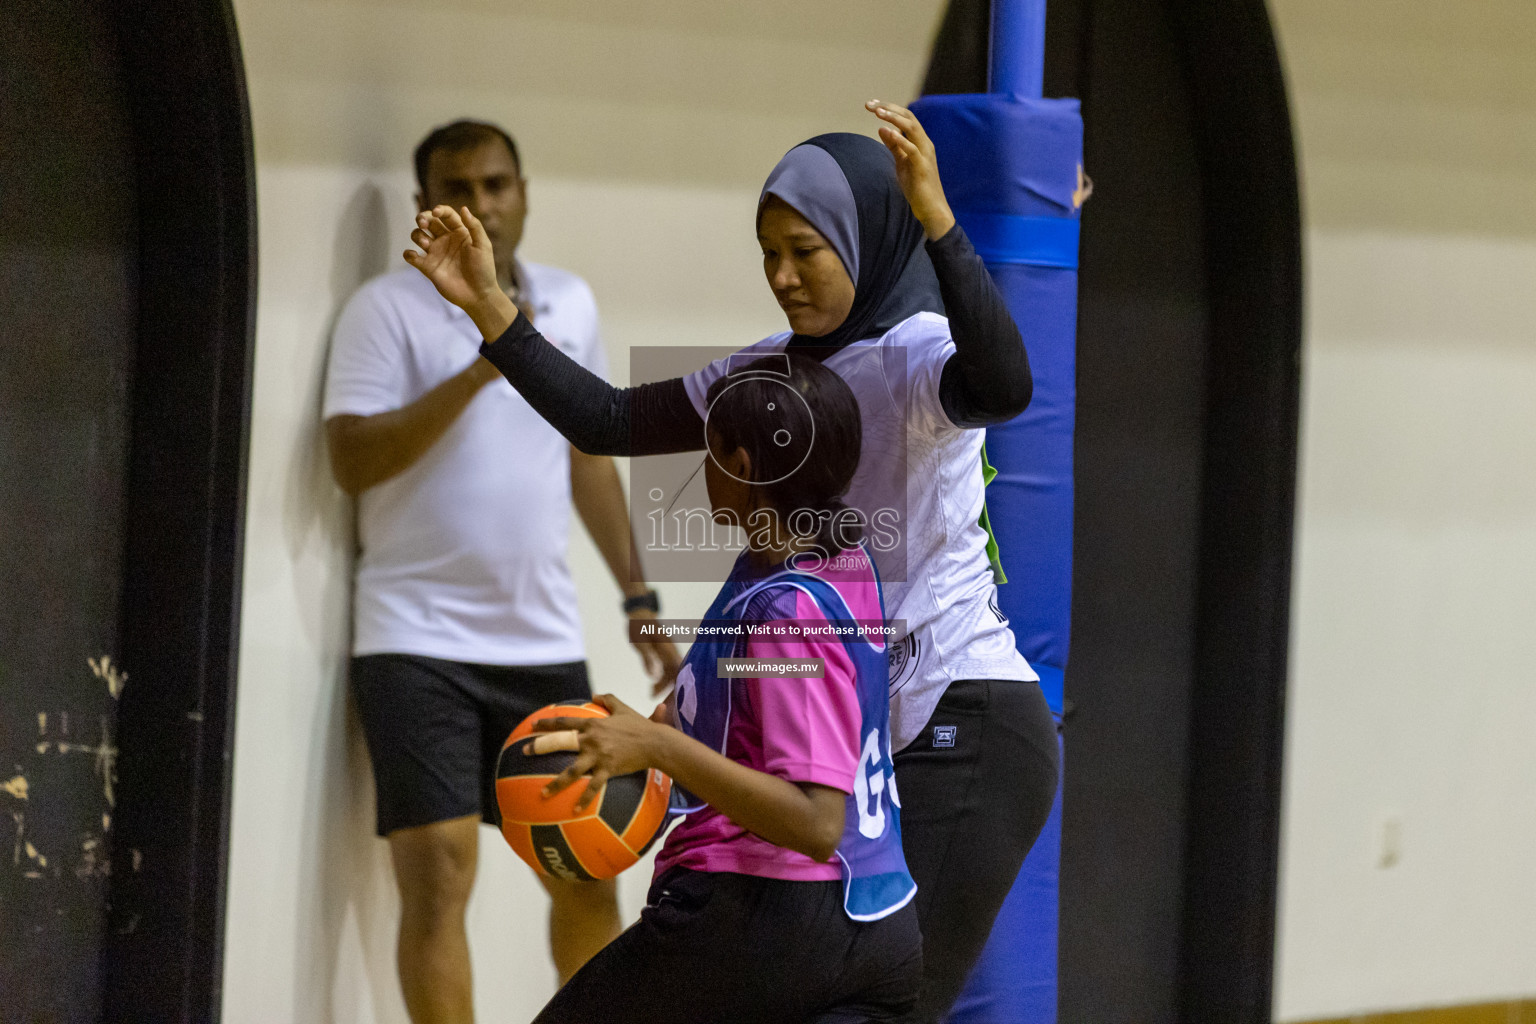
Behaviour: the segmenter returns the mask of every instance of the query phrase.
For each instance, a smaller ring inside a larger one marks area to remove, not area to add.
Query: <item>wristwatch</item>
[[[623,613],[629,614],[641,609],[648,610],[654,614],[659,614],[659,596],[655,590],[649,590],[643,594],[626,597],[622,603]]]

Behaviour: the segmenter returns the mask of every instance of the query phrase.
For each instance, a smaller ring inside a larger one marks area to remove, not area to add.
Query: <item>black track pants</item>
[[[905,857],[917,885],[916,909],[923,942],[924,978],[918,1005],[903,1020],[904,1024],[932,1024],[940,1020],[957,999],[990,934],[991,927],[1028,852],[1046,822],[1055,797],[1060,767],[1055,721],[1037,683],[965,679],[951,683],[921,735],[894,756]]]
[[[674,868],[653,883],[641,919],[598,953],[555,995],[533,1024],[864,1024],[895,1021],[914,1003],[921,980],[920,938],[911,904],[872,923],[851,921],[843,908],[843,884],[838,881],[786,881],[737,874],[700,872]]]

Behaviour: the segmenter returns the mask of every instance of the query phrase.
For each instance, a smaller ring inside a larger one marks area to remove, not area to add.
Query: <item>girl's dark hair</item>
[[[857,402],[848,385],[834,372],[808,356],[786,353],[770,355],[733,367],[707,390],[706,428],[713,456],[722,456],[743,447],[750,457],[752,483],[795,535],[814,536],[818,546],[829,555],[858,544],[863,536],[862,519],[842,501],[859,463],[863,431]]]

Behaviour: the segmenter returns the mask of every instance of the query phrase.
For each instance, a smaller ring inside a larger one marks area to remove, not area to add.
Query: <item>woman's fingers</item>
[[[904,127],[908,124],[916,125],[916,118],[908,109],[899,105],[872,99],[865,107],[884,119],[894,122],[901,123]]]
[[[880,118],[896,126],[915,141],[926,141],[926,134],[916,116],[909,109],[899,105],[877,101],[871,101],[866,106]]]
[[[434,235],[440,234],[461,233],[466,241],[472,237],[468,228],[457,211],[447,205],[440,205],[433,208],[430,213],[432,223],[431,230]]]
[[[475,248],[486,249],[491,248],[491,243],[483,225],[468,208],[462,208],[463,218],[467,225]]]
[[[898,158],[912,159],[920,155],[920,148],[900,132],[888,126],[882,126],[880,130],[880,137],[887,146]]]
[[[451,233],[445,224],[439,219],[429,214],[425,214],[418,230],[424,234],[431,244],[440,245]]]
[[[886,114],[886,118],[901,129],[908,137],[921,146],[929,141],[926,134],[915,114],[906,108],[888,104],[883,107]]]
[[[552,732],[541,732],[529,743],[525,747],[525,753],[531,755],[539,755],[562,751],[580,751],[580,734],[572,729]]]
[[[939,176],[935,148],[915,115],[904,106],[871,99],[864,105],[883,122],[879,130],[879,138],[895,159],[898,180],[913,213],[923,226],[925,235],[930,239],[940,238],[953,226],[954,218],[944,197]]]

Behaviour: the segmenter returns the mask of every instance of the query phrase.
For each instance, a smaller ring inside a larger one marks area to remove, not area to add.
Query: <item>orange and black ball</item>
[[[599,704],[577,700],[546,706],[524,719],[508,737],[499,756],[496,786],[502,834],[515,852],[541,875],[571,880],[610,879],[638,861],[662,830],[670,797],[671,779],[653,768],[609,779],[598,798],[582,812],[574,809],[591,780],[585,778],[549,798],[542,795],[542,788],[577,758],[571,750],[532,755],[526,749],[535,737],[533,723],[551,717],[607,717],[609,712]]]

